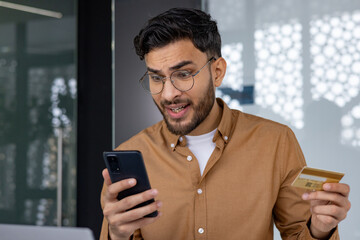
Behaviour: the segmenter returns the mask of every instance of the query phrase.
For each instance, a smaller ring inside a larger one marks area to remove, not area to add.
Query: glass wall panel
[[[360,202],[359,175],[357,171],[360,167],[360,20],[360,2],[356,0],[329,1],[319,0],[298,1],[294,0],[203,0],[203,6],[218,22],[223,42],[222,53],[228,64],[228,70],[222,85],[217,91],[217,96],[221,97],[233,108],[274,120],[290,126],[296,134],[304,152],[308,165],[313,167],[344,172],[343,182],[350,184],[351,188],[350,200],[353,204],[346,220],[340,224],[341,239],[359,239],[360,231],[357,225],[360,221],[360,206],[354,203]],[[275,238],[280,239],[277,232]]]
[[[76,0],[37,1],[0,1],[0,181],[0,223],[6,223],[40,225],[55,225],[76,226],[76,111],[77,88],[75,55],[76,51]]]

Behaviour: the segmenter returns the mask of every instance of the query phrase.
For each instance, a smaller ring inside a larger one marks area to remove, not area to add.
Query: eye
[[[147,75],[149,76],[149,80],[150,80],[157,83],[160,82],[162,82],[163,78],[163,77],[158,75],[152,74]]]
[[[172,75],[172,77],[180,80],[185,80],[189,78],[190,76],[191,78],[191,72],[187,71],[183,70],[185,71],[175,71]]]

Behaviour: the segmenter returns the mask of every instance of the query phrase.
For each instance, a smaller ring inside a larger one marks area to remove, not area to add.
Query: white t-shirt
[[[213,142],[213,138],[217,129],[205,134],[197,136],[190,136],[186,135],[185,137],[186,137],[188,147],[197,159],[199,164],[201,175],[203,174],[205,168],[209,158],[211,155],[216,146],[217,145]]]

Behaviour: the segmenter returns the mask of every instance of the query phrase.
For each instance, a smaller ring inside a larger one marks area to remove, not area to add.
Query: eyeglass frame
[[[193,82],[190,88],[186,90],[182,90],[177,88],[174,84],[174,82],[171,78],[173,74],[180,71],[185,71],[183,70],[177,70],[172,72],[169,77],[163,77],[161,81],[162,81],[162,87],[160,91],[156,93],[151,93],[151,91],[145,88],[142,83],[144,80],[146,78],[144,77],[150,73],[147,70],[145,73],[139,80],[139,82],[146,92],[150,93],[151,95],[155,95],[159,94],[163,91],[166,79],[169,78],[172,85],[178,90],[182,92],[186,92],[192,89],[194,85],[195,81],[194,77],[199,74],[202,69],[206,66],[213,60],[217,61],[217,58],[213,56],[196,72],[195,73],[190,75],[192,77],[193,81]]]

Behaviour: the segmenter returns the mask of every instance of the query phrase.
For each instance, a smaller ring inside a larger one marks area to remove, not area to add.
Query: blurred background
[[[102,183],[101,172],[103,168],[102,151],[112,149],[111,92],[112,81],[111,64],[111,1],[100,5],[96,1],[70,0],[14,0],[0,2],[0,223],[46,226],[69,226],[90,227],[98,237],[102,219],[99,200]]]
[[[143,62],[138,59],[133,48],[132,40],[147,19],[172,7],[195,7],[209,12],[217,21],[222,37],[222,53],[228,64],[228,70],[223,84],[217,91],[217,96],[222,98],[233,108],[286,124],[295,132],[309,166],[344,172],[343,182],[350,184],[352,208],[346,220],[340,224],[340,232],[343,239],[360,239],[360,232],[357,227],[360,222],[360,203],[359,175],[355,172],[360,167],[360,2],[356,0],[307,0],[303,1],[285,0],[182,0],[116,0],[100,2],[93,0],[27,0],[0,1],[0,223],[60,226],[73,226],[90,227],[98,237],[102,219],[99,198],[102,185],[101,172],[103,168],[102,152],[111,149],[146,127],[160,121],[161,117],[150,96],[143,91],[138,80],[146,70]],[[281,239],[275,229],[275,239]]]
[[[52,225],[57,224],[57,201],[62,202],[62,225],[76,225],[76,153],[77,97],[76,54],[77,48],[76,39],[76,1],[67,0],[65,1],[20,1],[14,2],[0,1],[0,133],[0,221],[4,222],[43,225]],[[62,162],[62,179],[65,184],[61,186],[62,180],[59,181],[58,167]],[[57,192],[57,188],[62,188],[62,195],[60,200]]]
[[[360,221],[360,177],[357,172],[360,167],[360,2],[355,0],[310,0],[302,1],[290,0],[286,1],[280,0],[265,1],[231,0],[220,1],[208,0],[206,8],[218,22],[223,39],[222,52],[229,65],[227,76],[218,93],[231,107],[280,122],[287,125],[295,132],[309,166],[346,173],[342,181],[351,185],[350,199],[352,207],[345,221],[339,225],[341,239],[360,239],[360,232],[358,228]],[[249,92],[253,88],[253,95],[249,98]],[[253,100],[253,104],[246,104],[249,99]],[[275,233],[276,238],[281,238]]]

